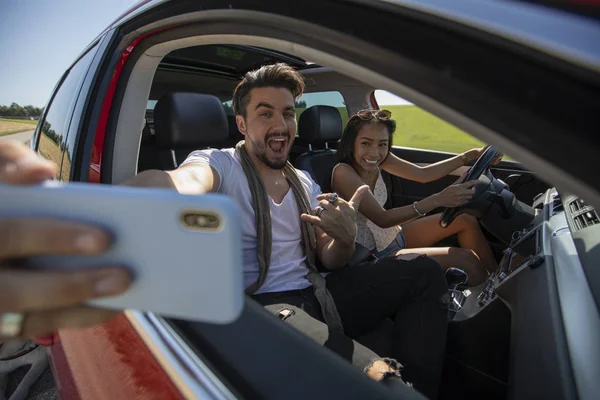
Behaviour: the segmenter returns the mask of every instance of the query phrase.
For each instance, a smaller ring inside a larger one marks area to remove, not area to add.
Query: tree
[[[299,109],[297,108],[303,109],[307,108],[307,106],[306,101],[302,100],[300,101],[296,101],[295,106],[295,108]]]
[[[33,106],[31,105],[25,105],[24,108],[26,112],[26,115],[30,117],[37,117],[41,116],[41,109]]]
[[[13,102],[8,106],[0,105],[0,116],[5,117],[30,117],[39,118],[42,113],[42,109],[38,107],[31,105],[22,106],[17,103]]]
[[[24,109],[18,104],[14,102],[12,104],[11,102],[10,108],[11,116],[16,116],[25,117],[26,115],[26,113]]]

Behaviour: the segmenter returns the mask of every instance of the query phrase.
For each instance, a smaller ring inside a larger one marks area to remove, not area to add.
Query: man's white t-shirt
[[[281,204],[276,204],[269,195],[272,224],[272,246],[271,261],[268,274],[264,283],[256,293],[274,292],[303,289],[311,285],[305,277],[308,272],[305,262],[306,258],[301,240],[300,213],[293,192],[290,187]],[[192,163],[202,163],[210,165],[220,177],[220,184],[217,192],[231,196],[236,200],[241,210],[241,224],[243,239],[244,283],[246,288],[257,281],[259,273],[257,250],[257,235],[255,223],[255,217],[250,190],[246,177],[243,171],[240,159],[234,148],[201,150],[192,152],[181,165]],[[297,170],[301,182],[309,196],[313,210],[318,204],[317,196],[321,193],[320,187],[305,171]]]

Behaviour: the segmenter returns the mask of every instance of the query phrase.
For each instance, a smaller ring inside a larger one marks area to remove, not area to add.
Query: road
[[[32,131],[27,131],[5,136],[0,136],[0,141],[11,139],[23,142],[25,142],[30,139],[33,134],[34,130],[30,130]]]

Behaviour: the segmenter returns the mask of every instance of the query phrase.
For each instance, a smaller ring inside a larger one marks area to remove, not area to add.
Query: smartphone
[[[67,183],[50,181],[38,186],[23,186],[0,184],[0,217],[50,217],[89,223],[105,229],[113,236],[113,244],[109,250],[99,255],[48,255],[31,257],[18,264],[28,268],[56,269],[87,268],[116,265],[129,268],[135,278],[131,286],[123,295],[91,300],[90,305],[115,309],[133,309],[151,312],[167,317],[214,323],[228,323],[234,321],[241,313],[244,298],[242,256],[242,244],[239,208],[233,199],[221,194],[184,195],[170,189],[142,188],[73,182]]]

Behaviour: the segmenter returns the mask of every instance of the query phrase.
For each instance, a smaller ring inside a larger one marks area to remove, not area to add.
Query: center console
[[[599,277],[597,261],[600,256],[600,219],[594,207],[578,197],[552,188],[536,197],[533,202],[534,217],[525,228],[515,230],[502,254],[499,270],[479,286],[467,288],[457,285],[453,293],[453,311],[449,320],[443,382],[442,400],[460,398],[511,399],[546,398],[595,398],[600,388],[597,378],[600,368],[600,343],[597,339],[600,331],[600,314],[594,296],[594,290],[600,291]]]
[[[526,227],[513,232],[509,244],[503,251],[498,271],[480,285],[466,288],[460,285],[451,288],[452,304],[449,318],[444,385],[453,395],[446,398],[466,398],[470,396],[468,388],[478,387],[477,393],[487,399],[506,399],[509,389],[510,359],[513,321],[512,308],[502,294],[508,291],[512,293],[520,281],[528,282],[531,278],[531,273],[543,268],[546,253],[544,244],[546,223],[550,217],[549,212],[560,212],[559,206],[560,200],[555,190],[551,189],[535,198],[532,205],[534,216]]]
[[[534,200],[533,207],[535,211],[535,216],[527,227],[513,232],[510,244],[503,252],[498,271],[490,275],[485,282],[477,286],[464,289],[451,288],[452,302],[450,317],[450,321],[460,321],[471,318],[484,309],[497,298],[497,291],[505,281],[516,278],[520,272],[527,268],[535,268],[544,261],[544,254],[542,242],[542,227],[547,218],[544,212],[544,204],[551,196],[551,202],[561,204],[557,194],[553,191],[537,196]]]

